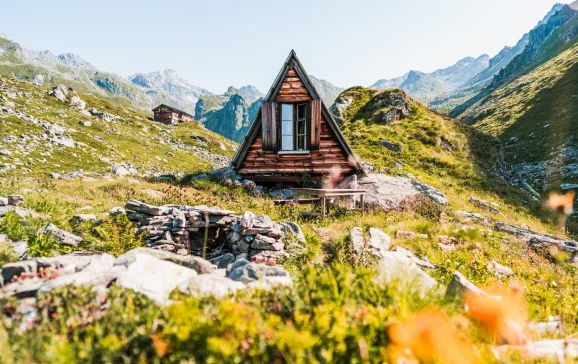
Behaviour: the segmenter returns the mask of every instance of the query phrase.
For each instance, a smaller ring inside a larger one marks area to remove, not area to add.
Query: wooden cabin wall
[[[312,98],[304,83],[302,82],[293,66],[289,69],[285,78],[280,87],[279,91],[275,100],[277,102],[297,102],[308,101],[312,99]]]
[[[355,173],[355,170],[349,162],[346,154],[342,148],[333,132],[324,118],[322,116],[321,123],[320,148],[317,150],[302,154],[286,154],[262,150],[262,135],[260,126],[256,137],[249,149],[241,165],[238,170],[239,174],[248,179],[259,180],[259,176],[266,174],[309,174],[313,176],[317,176],[329,174],[334,166],[338,166],[343,174],[347,175]]]

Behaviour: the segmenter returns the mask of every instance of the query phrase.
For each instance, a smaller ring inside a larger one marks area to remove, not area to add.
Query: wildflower
[[[169,352],[169,348],[167,343],[162,339],[162,334],[155,334],[150,336],[151,339],[156,352],[159,357],[163,357],[164,356]]]
[[[571,191],[564,195],[560,195],[556,193],[551,193],[548,200],[546,202],[546,206],[550,208],[556,212],[558,224],[558,230],[559,234],[563,234],[565,230],[566,224],[566,217],[572,214],[575,195],[575,191]]]
[[[392,363],[402,362],[406,359],[416,359],[425,362],[434,362],[464,364],[475,363],[476,360],[471,343],[459,335],[446,315],[440,310],[431,310],[420,313],[412,319],[408,321],[394,325],[389,330],[389,336],[392,342],[390,349],[390,358]]]
[[[468,311],[468,316],[478,321],[485,330],[490,335],[499,343],[506,343],[512,345],[523,345],[528,344],[530,340],[528,335],[527,314],[523,300],[523,291],[521,286],[516,283],[511,286],[506,288],[497,286],[487,289],[489,294],[485,295],[470,293],[466,294],[466,304]]]
[[[573,207],[575,195],[575,191],[571,191],[564,195],[560,195],[556,193],[551,193],[548,200],[546,202],[546,206],[556,211],[565,215],[571,215],[573,211]]]

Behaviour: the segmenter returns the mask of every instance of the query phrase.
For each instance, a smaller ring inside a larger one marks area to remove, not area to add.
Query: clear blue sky
[[[224,92],[229,85],[240,86],[251,83],[266,92],[290,50],[294,48],[309,73],[328,80],[339,86],[368,85],[380,78],[392,78],[412,69],[428,71],[447,66],[466,56],[495,55],[504,45],[514,45],[521,35],[531,29],[554,5],[555,0],[418,0],[410,1],[388,0],[307,0],[279,1],[251,0],[239,1],[211,0],[197,1],[175,0],[153,1],[113,0],[86,1],[52,0],[4,1],[1,8],[0,32],[26,47],[39,50],[47,49],[57,54],[68,52],[77,54],[101,69],[123,75],[172,68],[194,84],[218,93]]]

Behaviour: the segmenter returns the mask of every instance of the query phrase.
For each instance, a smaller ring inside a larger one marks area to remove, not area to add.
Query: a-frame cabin
[[[330,174],[334,179],[336,170],[342,179],[362,171],[361,166],[341,132],[336,122],[316,90],[294,51],[291,51],[280,72],[265,98],[262,105],[234,157],[232,165],[243,178],[259,182],[291,182],[302,181],[305,175],[314,180]]]

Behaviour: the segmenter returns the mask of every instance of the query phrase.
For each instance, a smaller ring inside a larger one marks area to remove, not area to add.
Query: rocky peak
[[[57,57],[61,62],[71,67],[84,69],[87,70],[92,70],[96,71],[96,68],[91,64],[80,57],[72,53],[67,53],[65,54],[61,54]]]
[[[254,86],[252,85],[245,85],[247,86],[243,86],[239,89],[239,93],[243,95],[248,101],[253,102],[265,96],[261,91]]]

